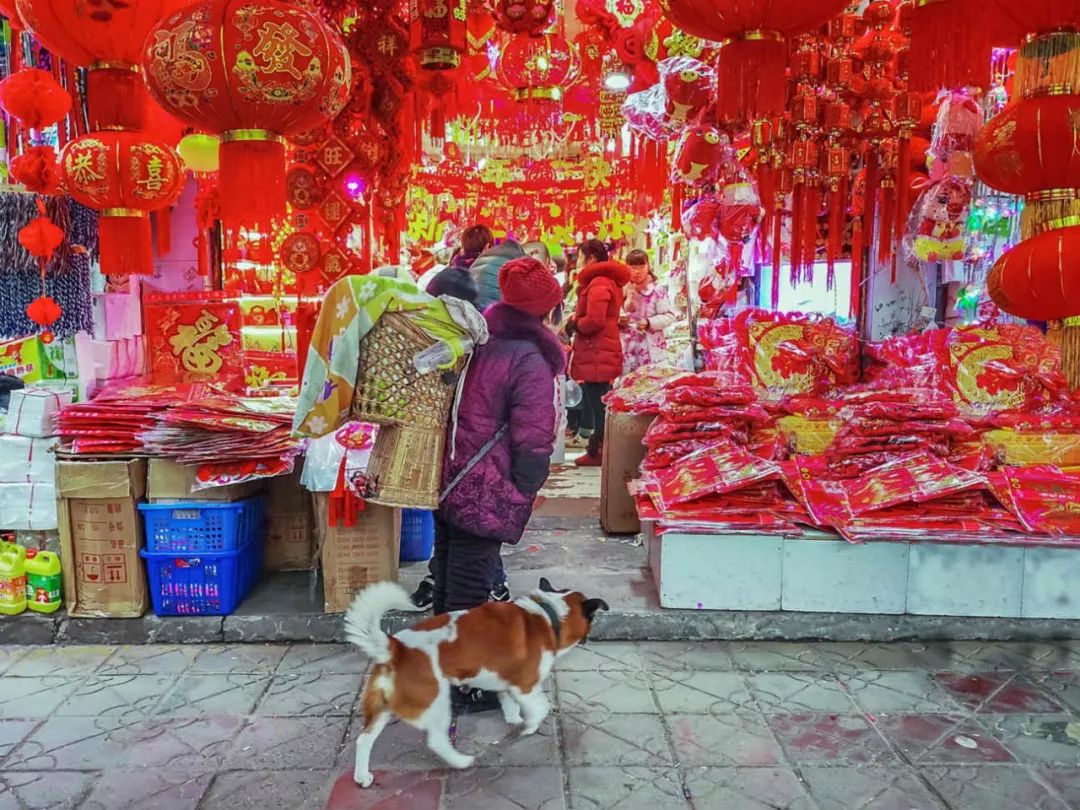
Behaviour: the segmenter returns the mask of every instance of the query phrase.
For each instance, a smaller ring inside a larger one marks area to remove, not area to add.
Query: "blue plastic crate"
[[[198,615],[227,615],[233,612],[257,581],[262,567],[263,542],[258,538],[233,551],[223,552],[207,552],[191,555],[179,555],[174,552],[155,552],[144,550],[140,553],[146,564],[154,613],[159,616]]]
[[[198,501],[163,504],[142,504],[138,507],[144,518],[147,550],[153,552],[177,552],[194,553],[234,551],[255,540],[261,540],[265,518],[265,500],[262,495],[234,502],[212,502]]]
[[[419,562],[429,560],[433,554],[434,538],[434,515],[431,511],[404,509],[402,515],[401,540],[399,558],[400,562]]]

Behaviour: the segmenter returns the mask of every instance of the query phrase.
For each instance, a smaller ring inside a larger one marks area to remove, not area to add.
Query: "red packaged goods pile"
[[[630,413],[643,415],[659,413],[660,407],[664,399],[664,385],[686,373],[674,367],[658,365],[646,365],[619,379],[611,391],[605,396],[604,400],[610,410],[623,413]]]
[[[75,404],[61,410],[59,420],[59,433],[72,453],[98,455],[144,453],[145,449],[139,434],[155,426],[155,415],[175,405],[208,394],[209,388],[202,384],[159,385],[143,380],[130,380],[111,386],[90,402]]]
[[[291,434],[296,402],[282,398],[244,398],[228,395],[218,395],[175,405],[155,415],[156,424],[140,435],[147,453],[170,458],[181,464],[197,466],[196,485],[214,486],[239,483],[290,473],[302,446]]]
[[[787,397],[811,395],[818,396],[836,387],[856,383],[859,373],[859,356],[858,343],[853,332],[841,328],[832,320],[796,314],[748,310],[733,318],[708,321],[699,326],[698,334],[707,369],[729,373],[755,389],[763,400],[776,401]]]

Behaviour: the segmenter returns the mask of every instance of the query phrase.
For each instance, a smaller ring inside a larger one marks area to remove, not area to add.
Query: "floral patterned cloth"
[[[624,361],[623,373],[626,374],[648,364],[665,362],[670,360],[664,331],[675,322],[675,314],[665,289],[656,283],[652,283],[643,292],[628,284],[624,308],[624,315],[632,325],[643,320],[649,319],[650,328],[647,332],[633,326],[622,330]]]
[[[469,335],[466,329],[456,323],[443,302],[422,292],[413,284],[394,279],[369,276],[349,276],[334,284],[326,294],[308,354],[293,429],[298,436],[317,438],[335,430],[349,419],[359,365],[360,342],[385,312],[408,312],[416,325],[436,339],[446,341],[456,353],[455,361],[465,353],[463,339]]]

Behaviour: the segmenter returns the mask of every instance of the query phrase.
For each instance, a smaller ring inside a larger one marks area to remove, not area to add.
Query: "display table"
[[[662,608],[741,611],[782,611],[940,616],[1080,619],[1080,548],[1044,546],[954,545],[931,542],[877,542],[854,545],[825,532],[808,531],[797,537],[763,534],[700,535],[671,532],[658,536],[651,521],[644,528],[652,577]]]

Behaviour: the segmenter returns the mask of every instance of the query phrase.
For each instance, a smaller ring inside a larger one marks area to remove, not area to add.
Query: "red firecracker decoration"
[[[72,105],[71,97],[49,72],[34,67],[19,71],[0,82],[0,105],[8,114],[17,119],[26,127],[32,129],[40,129],[57,123],[67,115]]]
[[[59,192],[60,178],[56,151],[52,146],[39,145],[25,148],[21,154],[12,160],[10,170],[12,178],[23,185],[26,189],[34,193],[51,195]]]
[[[718,112],[722,122],[750,121],[783,111],[785,96],[785,71],[792,37],[815,28],[842,11],[848,4],[846,0],[659,0],[666,15],[674,25],[688,33],[706,40],[725,43],[721,49],[718,67],[719,78]]]
[[[67,191],[76,200],[99,211],[101,270],[108,275],[153,274],[153,261],[149,212],[171,206],[182,192],[185,178],[182,163],[174,150],[165,143],[147,139],[142,133],[104,132],[83,136],[68,143],[61,154],[61,169]]]
[[[273,259],[270,238],[274,222],[285,216],[285,136],[313,128],[338,114],[348,102],[352,81],[350,58],[339,35],[311,12],[296,5],[275,0],[200,0],[161,20],[149,35],[143,62],[151,92],[167,112],[193,126],[222,136],[220,155],[221,213],[225,230],[227,259],[235,260],[246,243],[249,257],[266,263]]]
[[[92,130],[111,129],[142,129],[145,121],[146,93],[139,66],[147,33],[158,20],[184,6],[189,0],[27,0],[17,0],[18,9],[29,30],[52,52],[72,64],[87,68],[87,93],[90,110],[90,126]]]
[[[555,5],[554,0],[496,0],[493,11],[494,18],[499,28],[509,33],[535,35],[548,28],[552,21]]]

